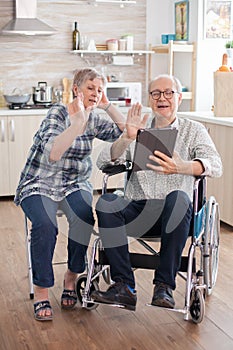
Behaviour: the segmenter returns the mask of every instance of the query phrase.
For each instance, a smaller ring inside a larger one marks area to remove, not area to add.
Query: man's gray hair
[[[176,89],[177,92],[181,93],[182,91],[182,86],[180,81],[179,80],[179,79],[172,75],[166,74],[162,74],[155,77],[155,78],[151,80],[148,86],[148,91],[150,94],[151,88],[151,84],[155,81],[162,78],[170,79],[175,85]]]

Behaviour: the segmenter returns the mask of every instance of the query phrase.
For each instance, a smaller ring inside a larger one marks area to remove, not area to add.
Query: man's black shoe
[[[136,292],[132,293],[128,286],[122,282],[117,282],[110,286],[106,292],[98,291],[97,290],[92,292],[91,297],[95,302],[109,304],[118,305],[122,306],[126,309],[133,311],[137,310],[136,309],[136,307],[137,297]]]
[[[160,282],[156,282],[154,289],[154,292],[151,304],[155,306],[158,306],[168,308],[174,308],[175,304],[174,298],[173,297],[172,290],[169,286],[165,284]]]

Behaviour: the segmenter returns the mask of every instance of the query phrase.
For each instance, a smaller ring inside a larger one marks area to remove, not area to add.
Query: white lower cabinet
[[[233,226],[233,183],[232,179],[233,165],[233,159],[232,155],[233,147],[233,117],[225,118],[219,117],[215,117],[212,112],[182,112],[178,114],[182,117],[192,119],[202,123],[207,129],[221,157],[222,162],[223,166],[223,175],[219,178],[207,178],[207,197],[213,195],[216,199],[219,204],[220,213],[220,217],[221,221],[229,225]]]
[[[222,221],[232,226],[233,226],[233,183],[232,179],[233,163],[232,150],[233,152],[233,127],[223,125],[215,124],[207,122],[205,124],[208,130],[211,137],[212,138],[221,157],[223,165],[223,175],[219,178],[214,178],[208,179],[207,186],[207,190],[208,196],[213,195],[215,196],[219,204],[220,212],[220,217]]]
[[[20,174],[25,163],[30,146],[31,146],[33,137],[39,126],[44,116],[32,115],[28,116],[19,115],[15,116],[0,116],[0,165],[1,163],[0,172],[0,196],[9,196],[14,195],[19,180]]]

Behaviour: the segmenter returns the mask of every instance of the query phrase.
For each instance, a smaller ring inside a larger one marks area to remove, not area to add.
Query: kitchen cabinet
[[[16,187],[18,183],[20,174],[26,160],[27,154],[32,143],[33,136],[44,116],[40,115],[26,115],[4,116],[0,115],[0,162],[1,166],[0,171],[0,196],[10,196],[15,194]]]
[[[232,179],[233,159],[231,152],[233,149],[233,125],[232,127],[221,125],[214,124],[206,121],[205,125],[211,137],[212,138],[221,157],[223,165],[223,173],[222,177],[218,178],[212,178],[208,179],[208,183],[207,190],[208,196],[213,195],[215,196],[219,204],[220,210],[220,217],[222,221],[232,226],[233,226],[233,183]]]
[[[168,56],[168,74],[173,75],[175,74],[180,80],[179,76],[176,75],[174,67],[174,57],[176,53],[187,53],[192,55],[191,64],[191,87],[190,91],[186,91],[182,92],[183,100],[190,100],[190,110],[193,111],[195,110],[195,91],[196,69],[196,44],[176,43],[172,41],[174,40],[170,40],[168,44],[166,44],[156,45],[152,47],[152,51],[156,54],[167,54]],[[185,68],[184,66],[183,69]]]
[[[219,204],[220,212],[220,220],[232,226],[233,226],[233,183],[232,179],[233,159],[231,152],[233,149],[233,117],[225,118],[219,117],[215,117],[212,112],[193,112],[185,113],[181,112],[178,114],[182,117],[186,117],[200,122],[204,124],[216,146],[217,149],[221,157],[223,165],[223,175],[219,178],[208,178],[207,183],[207,192],[208,198],[211,194],[215,197]]]

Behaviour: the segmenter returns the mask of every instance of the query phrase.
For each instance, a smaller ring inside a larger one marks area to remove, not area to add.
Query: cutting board
[[[64,77],[62,81],[63,85],[63,91],[62,100],[64,104],[68,104],[68,103],[72,102],[73,98],[72,91],[72,81],[73,83],[72,79],[67,79],[69,78]]]

